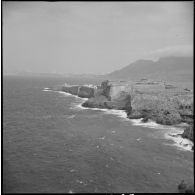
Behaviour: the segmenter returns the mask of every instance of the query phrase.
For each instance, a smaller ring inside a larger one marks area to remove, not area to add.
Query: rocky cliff
[[[89,98],[94,97],[94,90],[95,92],[94,88],[86,86],[82,86],[78,88],[78,96],[84,98]]]
[[[131,97],[128,91],[124,89],[126,88],[124,87],[120,88],[120,84],[119,86],[116,86],[113,82],[109,82],[107,79],[107,81],[103,81],[100,86],[96,86],[98,87],[94,90],[94,96],[95,97],[91,98],[84,103],[83,102],[83,106],[88,107],[92,107],[112,109],[117,109],[122,110],[131,109]]]
[[[173,86],[171,87],[166,84],[161,82],[156,82],[143,80],[141,81],[132,83],[130,82],[113,82],[105,81],[95,90],[94,97],[85,102],[82,106],[115,109],[119,109],[126,110],[128,118],[145,118],[144,122],[148,119],[152,119],[158,123],[168,125],[177,124],[181,122],[185,122],[190,123],[193,119],[193,98],[192,93],[183,89],[178,88]]]
[[[180,135],[184,138],[186,138],[192,141],[193,143],[194,141],[194,124],[192,123],[191,125],[185,128],[183,134]],[[193,147],[192,149],[194,149]]]
[[[61,91],[63,91],[69,93],[73,95],[76,95],[82,98],[90,98],[94,96],[94,91],[95,91],[93,87],[85,86],[73,85],[75,86],[68,85],[63,86],[61,87]]]
[[[73,95],[78,95],[78,92],[79,86],[62,86],[62,91],[69,93]]]
[[[93,87],[85,86],[63,86],[61,90],[84,98],[89,98],[82,106],[89,107],[97,108],[118,109],[127,111],[128,118],[145,118],[145,120],[150,119],[155,121],[160,124],[170,125],[177,124],[181,122],[185,122],[191,124],[193,120],[193,95],[191,91],[187,91],[184,89],[169,85],[163,82],[159,82],[150,80],[142,79],[142,80],[134,82],[125,81],[121,82],[108,81],[108,80],[102,82],[100,86]]]
[[[80,97],[88,98],[88,100],[82,104],[84,107],[99,108],[113,109],[126,110],[128,118],[133,119],[143,118],[144,123],[149,119],[153,120],[160,124],[169,125],[179,124],[179,123],[183,122],[187,123],[191,126],[193,122],[193,94],[191,91],[187,90],[168,84],[164,82],[142,79],[136,82],[118,81],[116,82],[107,80],[102,82],[100,86],[93,87],[85,86],[63,86],[62,89],[64,91]],[[192,129],[188,128],[182,136],[192,139]]]

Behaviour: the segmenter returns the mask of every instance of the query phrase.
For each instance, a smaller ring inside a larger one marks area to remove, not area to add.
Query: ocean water
[[[19,77],[8,76],[3,78],[3,179],[3,192],[12,193],[108,193],[116,192],[125,193],[177,192],[177,186],[183,179],[190,183],[194,183],[193,166],[193,152],[187,147],[180,147],[174,139],[169,136],[170,133],[181,132],[181,128],[166,127],[158,125],[151,121],[143,125],[139,120],[127,120],[124,111],[92,109],[82,108],[81,103],[85,100],[62,92],[60,93],[49,90],[49,87],[65,83],[76,84],[96,84],[98,81],[88,80],[73,80],[61,78]]]

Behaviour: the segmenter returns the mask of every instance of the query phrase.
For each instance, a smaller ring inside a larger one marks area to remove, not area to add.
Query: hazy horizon
[[[178,2],[3,2],[3,73],[31,72],[38,73],[86,74],[90,73],[95,74],[105,74],[121,68],[138,59],[157,59],[160,57],[172,55],[177,56],[193,56],[193,1],[183,2]]]

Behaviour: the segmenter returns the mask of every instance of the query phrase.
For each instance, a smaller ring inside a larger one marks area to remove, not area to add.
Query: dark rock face
[[[146,121],[147,123],[149,119],[150,118],[146,117],[142,119],[142,122],[146,123]]]
[[[102,108],[113,109],[113,107],[111,103],[105,96],[101,95],[93,98],[88,99],[87,101],[82,104],[82,106],[92,108]]]
[[[136,119],[143,118],[142,122],[147,122],[149,118],[150,119],[160,124],[167,125],[179,124],[181,122],[181,118],[179,114],[178,113],[173,111],[169,112],[169,114],[166,114],[167,111],[159,110],[138,110],[133,110],[131,114],[128,115],[128,118],[132,119]]]
[[[115,85],[114,86],[108,80],[101,83],[101,86],[99,86],[94,94],[94,98],[88,100],[83,106],[102,108],[115,109],[124,110],[127,112],[128,118],[132,119],[136,119],[143,118],[145,123],[148,119],[155,121],[160,124],[166,125],[170,125],[177,124],[181,122],[192,122],[193,118],[192,106],[187,107],[182,105],[186,102],[185,98],[178,96],[169,95],[161,90],[167,90],[166,87],[167,85],[164,86],[154,82],[153,86],[143,83],[138,85],[134,84],[136,90],[132,91],[125,91],[123,87]],[[113,88],[118,94],[114,96],[110,94]],[[176,88],[172,87],[174,90]]]
[[[190,139],[188,140],[194,141],[194,132],[193,128],[194,130],[194,125],[193,124],[185,128],[184,132],[182,132],[184,133],[180,135],[184,138]]]
[[[94,96],[94,88],[86,86],[63,86],[61,87],[61,91],[63,91],[69,93],[73,95],[78,95],[79,97],[86,98],[90,98]]]
[[[193,105],[191,100],[191,105],[188,105],[190,106],[186,108],[185,106],[180,106],[179,110],[178,111],[180,115],[182,118],[182,122],[185,122],[189,124],[192,124],[194,119],[192,118],[194,117],[193,114]]]
[[[122,91],[121,91],[118,97],[114,99],[111,100],[111,102],[114,108],[115,107],[116,109],[123,110],[129,110],[129,112],[130,112],[132,108],[131,107],[131,97],[129,93]]]
[[[118,96],[117,98],[111,99],[110,92],[110,90],[112,86],[109,82],[110,81],[105,81],[103,82],[102,82],[100,87],[98,87],[93,98],[91,98],[84,103],[83,102],[83,106],[87,107],[96,108],[116,109],[121,110],[127,110],[131,111],[131,98],[130,94],[124,91],[121,91]]]
[[[132,101],[131,106],[132,104],[132,112],[128,112],[128,118],[134,119],[139,118],[145,118],[153,120],[160,124],[169,125],[180,123],[182,119],[181,118],[180,114],[178,113],[177,108],[173,101],[168,98],[168,97],[160,95],[161,96],[153,95],[137,94]]]
[[[131,119],[139,119],[144,117],[143,113],[142,115],[138,110],[132,110],[132,113],[131,111],[127,111],[128,118]]]
[[[101,87],[102,91],[101,95],[105,96],[108,100],[111,100],[110,93],[110,91],[111,85],[110,85],[108,80],[105,81],[104,80],[101,84]]]
[[[79,86],[69,86],[71,87],[67,86],[69,87],[63,86],[61,90],[68,93],[75,95],[78,95],[78,92]]]
[[[186,184],[183,179],[179,185],[178,184],[178,189],[179,193],[194,193],[194,186],[192,185]]]
[[[94,97],[94,88],[89,87],[85,86],[81,86],[80,88],[79,86],[78,95],[80,97],[85,98],[89,98]]]
[[[174,111],[169,111],[167,115],[167,111],[162,111],[158,112],[154,115],[152,115],[151,119],[152,117],[152,121],[153,120],[160,124],[167,125],[179,124],[181,122],[181,118],[179,114],[177,113],[179,112],[177,112],[173,110]]]
[[[185,122],[191,125],[190,127],[185,130],[182,136],[191,140],[193,140],[193,129],[192,125],[193,121],[193,97],[192,93],[183,89],[183,91],[179,88],[159,82],[150,81],[142,79],[138,84],[130,82],[110,82],[107,80],[102,82],[101,85],[94,88],[86,86],[63,86],[61,90],[84,98],[89,98],[82,106],[93,108],[101,108],[112,109],[125,110],[129,119],[136,119],[143,118],[143,122],[147,122],[149,118],[150,119],[160,124],[167,125],[172,125],[180,123]]]

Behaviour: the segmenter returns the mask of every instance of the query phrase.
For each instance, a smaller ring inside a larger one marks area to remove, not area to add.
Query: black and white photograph
[[[194,1],[1,1],[1,63],[1,157],[1,192],[5,194],[38,193],[61,193],[65,194],[74,193],[132,194],[141,193],[194,193],[194,92],[193,88],[194,74],[193,44],[194,40]]]

